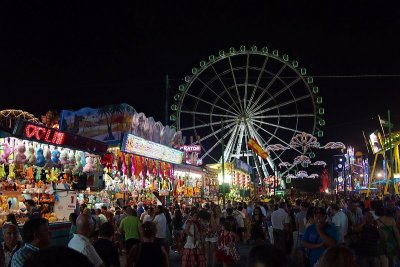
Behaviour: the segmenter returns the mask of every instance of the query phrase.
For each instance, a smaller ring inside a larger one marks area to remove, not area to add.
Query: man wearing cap
[[[327,248],[336,245],[338,242],[338,235],[334,225],[326,222],[327,217],[325,208],[317,207],[314,212],[314,216],[315,224],[310,225],[305,231],[303,240],[301,242],[302,246],[308,249],[308,255],[310,263],[310,266],[314,266],[320,257]]]

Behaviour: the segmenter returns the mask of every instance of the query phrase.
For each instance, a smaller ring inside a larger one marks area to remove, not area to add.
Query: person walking
[[[129,206],[126,209],[127,218],[126,216],[122,221],[121,221],[119,229],[121,233],[124,233],[125,237],[125,244],[127,256],[132,246],[140,242],[140,235],[139,230],[140,224],[141,224],[139,219],[136,215],[136,211]]]

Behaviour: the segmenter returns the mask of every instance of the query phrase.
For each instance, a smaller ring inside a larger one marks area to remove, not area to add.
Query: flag
[[[257,155],[264,159],[264,160],[268,158],[268,153],[264,151],[262,147],[258,144],[256,140],[252,139],[250,139],[247,144]]]
[[[393,128],[393,123],[391,123],[388,121],[384,120],[379,117],[379,121],[382,127],[384,127],[390,129],[388,128]]]

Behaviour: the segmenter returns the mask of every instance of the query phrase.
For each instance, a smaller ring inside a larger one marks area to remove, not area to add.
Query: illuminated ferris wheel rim
[[[237,51],[232,47],[228,52],[220,51],[218,56],[210,56],[208,61],[200,61],[200,68],[192,68],[192,75],[185,77],[185,84],[179,86],[179,93],[173,97],[177,102],[170,107],[176,114],[171,115],[170,119],[176,122],[178,130],[185,131],[193,130],[196,134],[196,129],[211,127],[211,133],[192,143],[199,143],[211,137],[220,134],[222,130],[227,130],[223,139],[231,135],[226,148],[232,150],[231,146],[237,141],[232,140],[232,136],[238,135],[242,137],[245,135],[253,137],[262,144],[264,151],[267,143],[274,137],[284,143],[289,143],[275,136],[279,128],[297,133],[304,131],[298,125],[300,117],[312,117],[313,125],[308,132],[313,133],[317,130],[318,137],[324,135],[319,126],[324,126],[325,122],[321,117],[324,113],[324,108],[318,107],[322,102],[322,98],[317,96],[319,88],[313,85],[313,78],[306,75],[306,68],[298,68],[298,62],[294,60],[290,61],[287,55],[280,57],[277,49],[269,53],[266,47],[259,50],[254,46],[248,49],[243,46]],[[311,102],[312,112],[304,114],[298,114],[298,103],[306,99]],[[264,126],[276,127],[273,133],[267,132],[270,136],[269,141],[261,140],[256,132],[263,131]],[[249,60],[250,56],[261,56],[266,58],[262,67],[249,66]],[[292,91],[292,86],[297,83],[304,84],[307,93],[297,97]],[[231,59],[237,56],[247,56],[247,62],[245,66],[233,67]],[[280,70],[276,73],[272,72],[265,67],[269,60],[275,60],[282,65]],[[287,83],[280,75],[286,67],[297,77],[291,82]],[[281,114],[279,108],[291,104],[295,106],[297,114]],[[280,120],[284,118],[296,118],[296,125],[292,128],[280,125]],[[279,92],[273,95],[269,92],[269,87],[277,81],[284,85]],[[221,72],[215,70],[214,65],[227,59],[230,66]],[[215,76],[207,81],[203,82],[200,78],[204,71],[213,69]],[[250,83],[247,74],[249,70],[259,72],[258,82]],[[246,80],[240,84],[235,78],[235,72],[246,70]],[[289,93],[293,99],[284,103],[277,102],[277,97],[285,93]],[[267,87],[261,88],[258,84],[263,75],[268,78],[272,78]],[[234,85],[226,86],[223,81],[223,77],[231,72]],[[213,91],[212,84],[218,80],[223,86],[222,94]],[[202,87],[196,95],[190,90],[194,82],[200,82]],[[210,112],[201,112],[196,109],[200,104],[206,104],[210,106]],[[184,102],[189,98],[194,99],[191,111],[184,108]],[[181,119],[185,115],[192,115],[192,124],[188,125]],[[208,118],[208,122],[197,123],[196,116]],[[240,97],[237,87],[245,89],[244,97]],[[211,93],[215,99],[211,100],[206,99],[205,93]],[[263,120],[277,118],[277,123],[269,123]],[[265,115],[265,113],[277,109],[276,114]],[[267,100],[259,104],[264,95],[268,96]],[[273,105],[263,109],[264,106],[273,101]],[[210,151],[205,151],[202,159],[208,155]],[[230,156],[229,151],[225,160],[229,160]],[[257,90],[261,90],[259,95],[254,94]],[[250,97],[246,93],[250,87],[249,93]],[[216,149],[217,143],[211,149]],[[253,123],[245,123],[250,121]]]

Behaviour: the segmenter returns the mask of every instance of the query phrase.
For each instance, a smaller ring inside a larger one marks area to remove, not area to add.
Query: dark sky
[[[0,80],[1,92],[0,109],[9,108],[24,109],[38,116],[50,109],[76,109],[87,106],[96,107],[108,104],[127,102],[137,110],[164,122],[164,102],[165,74],[175,80],[181,79],[202,60],[222,49],[244,45],[266,46],[287,53],[314,76],[400,75],[399,65],[400,61],[400,9],[378,1],[253,1],[144,1],[10,1],[1,2],[0,13]],[[397,125],[400,118],[399,91],[400,77],[370,77],[348,78],[316,77],[314,83],[320,87],[326,113],[325,137],[321,143],[333,140],[353,144],[360,149],[364,149],[361,130],[370,131],[378,127],[377,120],[372,120],[378,113],[386,117],[388,108],[392,111],[393,119]],[[172,90],[176,90],[179,81],[172,81]]]

